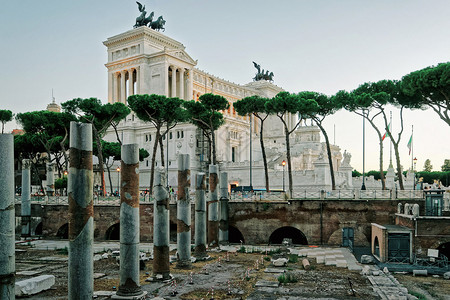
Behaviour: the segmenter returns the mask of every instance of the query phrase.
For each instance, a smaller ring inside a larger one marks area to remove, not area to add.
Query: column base
[[[119,299],[136,300],[142,300],[146,299],[147,291],[143,291],[142,294],[138,295],[130,296],[120,296],[116,294],[111,296],[111,299]]]

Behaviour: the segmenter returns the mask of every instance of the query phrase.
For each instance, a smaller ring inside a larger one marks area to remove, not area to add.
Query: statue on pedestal
[[[146,15],[147,13],[145,9],[145,6],[138,2],[135,2],[138,4],[138,8],[141,13],[136,19],[136,23],[133,27],[135,28],[148,25],[151,28],[157,31],[161,30],[161,29],[165,30],[164,26],[166,21],[164,20],[162,16],[159,16],[157,20],[153,21],[154,12],[151,12],[149,16],[147,18]]]
[[[263,68],[261,71],[260,65],[255,62],[253,62],[254,65],[258,72],[257,73],[253,79],[255,81],[265,80],[268,81],[272,82],[273,80],[274,75],[273,72],[268,73],[270,72],[267,69],[265,72]]]

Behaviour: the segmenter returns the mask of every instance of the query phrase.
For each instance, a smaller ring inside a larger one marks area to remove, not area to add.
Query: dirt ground
[[[358,272],[321,264],[316,264],[314,260],[310,260],[311,266],[310,270],[305,270],[302,265],[301,259],[291,256],[283,275],[286,282],[276,287],[281,274],[267,273],[263,271],[267,268],[274,268],[270,263],[270,255],[258,253],[230,253],[228,262],[226,252],[209,251],[210,260],[192,263],[192,269],[186,270],[177,269],[174,262],[171,266],[171,272],[174,277],[173,282],[146,282],[145,280],[152,275],[152,260],[148,260],[145,265],[145,269],[141,271],[141,285],[143,290],[147,291],[147,300],[157,296],[167,299],[278,299],[293,297],[297,299],[309,299],[313,298],[330,299],[379,299],[373,291],[370,282]],[[23,245],[16,254],[16,271],[35,270],[43,274],[53,274],[56,278],[56,284],[50,289],[27,299],[67,299],[67,249],[41,251]],[[407,288],[418,296],[422,295],[428,299],[450,299],[450,281],[441,278],[425,277],[414,277],[410,275],[395,275],[398,280]],[[115,257],[111,257],[94,262],[94,273],[104,273],[103,277],[94,280],[94,291],[115,291],[119,284],[119,267]],[[256,287],[261,281],[275,283],[275,287],[266,286]],[[31,276],[17,275],[16,280],[22,280]],[[106,299],[110,298],[100,296],[96,299]],[[255,262],[258,261],[258,269]]]

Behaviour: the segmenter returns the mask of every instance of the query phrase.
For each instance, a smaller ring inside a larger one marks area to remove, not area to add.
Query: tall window
[[[231,150],[231,158],[232,162],[236,162],[236,147],[232,147]]]

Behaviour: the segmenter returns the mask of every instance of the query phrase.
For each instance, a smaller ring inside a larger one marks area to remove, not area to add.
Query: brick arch
[[[292,239],[292,244],[297,244],[308,245],[308,240],[305,234],[300,230],[294,227],[290,226],[284,226],[278,228],[272,232],[269,238],[269,243],[272,244],[281,244],[284,238],[287,238]]]

